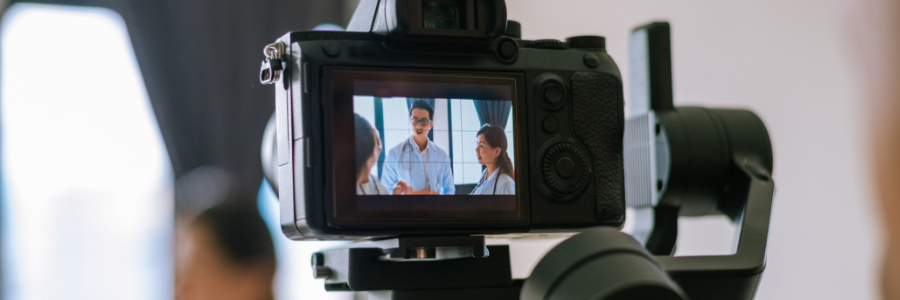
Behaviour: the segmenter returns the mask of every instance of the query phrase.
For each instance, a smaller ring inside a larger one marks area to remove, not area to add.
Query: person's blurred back
[[[176,300],[214,299],[219,300],[273,300],[272,288],[276,265],[273,243],[266,226],[256,210],[239,207],[235,205],[221,204],[202,212],[190,226],[185,247],[185,263],[180,271],[176,294]]]
[[[900,299],[900,217],[900,148],[900,1],[890,0],[844,0],[854,51],[862,65],[864,87],[867,92],[860,97],[868,100],[859,104],[868,105],[870,118],[870,138],[873,150],[871,160],[875,173],[877,189],[885,232],[886,247],[882,269],[882,294],[885,299],[893,300]]]

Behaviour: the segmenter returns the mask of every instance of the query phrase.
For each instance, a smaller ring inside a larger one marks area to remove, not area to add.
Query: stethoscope
[[[369,177],[369,181],[372,185],[373,184],[375,192],[376,195],[380,195],[380,193],[378,190],[378,186],[374,179],[374,178],[370,173]],[[364,195],[368,195],[365,190],[365,188],[361,185],[363,184],[358,184],[358,186]]]
[[[497,181],[498,181],[501,174],[499,173],[497,173],[497,177],[494,182],[492,193],[492,195],[496,195],[496,193]],[[487,176],[485,176],[484,175],[476,187],[472,190],[477,190],[484,182],[488,180]],[[500,170],[500,168],[499,168],[495,171],[499,172]],[[485,175],[486,175],[486,171],[485,170]]]
[[[411,163],[411,156],[414,150],[410,140],[407,140],[407,144],[406,142],[401,150],[402,154],[401,159],[401,164],[407,173],[411,171],[412,164]],[[431,151],[431,147],[427,147],[425,151]],[[433,157],[431,152],[428,157]],[[426,142],[430,144],[430,141]]]
[[[404,167],[407,173],[411,170],[412,163],[411,165],[410,159],[412,154],[412,150],[413,150],[409,140],[407,140],[407,144],[406,142],[401,150],[401,151],[405,157],[401,157],[401,163],[405,165]]]

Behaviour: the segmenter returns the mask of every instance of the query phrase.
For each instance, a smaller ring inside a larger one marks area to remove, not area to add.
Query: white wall
[[[609,53],[618,63],[628,85],[627,38],[631,28],[653,20],[668,20],[672,27],[675,104],[749,108],[765,121],[772,139],[775,159],[774,176],[777,188],[771,223],[767,267],[756,299],[877,299],[877,267],[881,238],[871,190],[866,158],[868,149],[864,131],[866,119],[855,63],[838,4],[832,1],[811,0],[723,1],[682,0],[555,1],[507,0],[509,18],[523,23],[523,34],[526,39],[555,38],[587,34],[606,36]],[[713,247],[722,236],[715,220],[688,220],[679,247]],[[541,252],[532,242],[513,242],[514,274],[526,273]],[[545,249],[551,242],[539,243]]]

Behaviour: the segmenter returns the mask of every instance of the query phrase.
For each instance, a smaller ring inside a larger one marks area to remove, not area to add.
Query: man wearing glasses
[[[455,188],[449,155],[435,143],[428,139],[428,134],[433,127],[433,117],[434,111],[431,105],[422,100],[413,103],[409,113],[412,135],[407,141],[402,142],[390,149],[385,164],[381,180],[387,190],[392,190],[393,194],[420,195],[455,194]]]

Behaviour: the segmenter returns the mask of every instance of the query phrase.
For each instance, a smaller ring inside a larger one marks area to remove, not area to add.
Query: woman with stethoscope
[[[356,169],[357,173],[356,186],[357,195],[390,195],[376,177],[371,175],[371,171],[382,151],[382,146],[380,138],[375,130],[365,119],[354,113],[355,118],[356,146]],[[405,183],[402,182],[398,184],[401,188],[405,188]]]
[[[515,195],[515,173],[513,164],[507,152],[508,145],[506,135],[501,127],[485,124],[477,133],[477,144],[476,151],[478,162],[486,167],[478,184],[471,193],[473,195]]]

